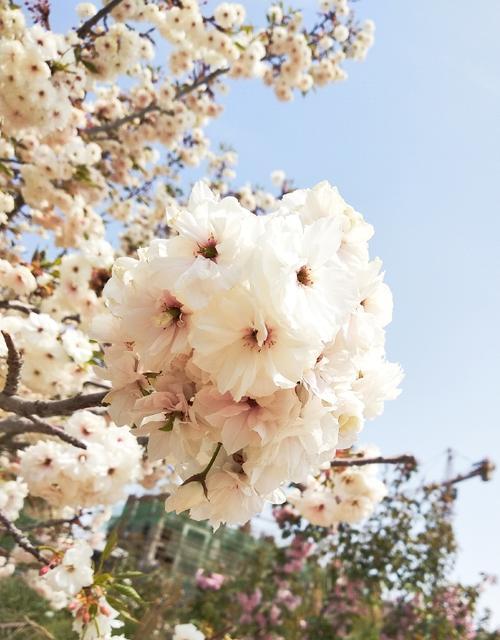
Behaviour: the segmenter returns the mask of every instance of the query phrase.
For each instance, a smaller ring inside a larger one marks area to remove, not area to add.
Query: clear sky
[[[401,362],[406,372],[402,396],[387,405],[384,415],[365,429],[365,440],[379,444],[386,454],[413,451],[423,462],[423,471],[436,480],[444,477],[446,447],[457,450],[455,471],[468,470],[471,463],[489,455],[500,463],[499,392],[500,368],[500,306],[498,297],[500,266],[500,3],[496,0],[375,0],[356,2],[357,10],[377,23],[376,42],[365,63],[348,65],[348,82],[323,89],[303,100],[299,95],[292,104],[279,104],[269,90],[254,82],[237,82],[225,100],[226,113],[208,128],[212,139],[233,144],[239,154],[238,178],[265,184],[272,169],[282,168],[302,188],[326,179],[337,185],[347,201],[361,211],[377,231],[372,244],[373,255],[382,257],[395,300],[394,322],[388,329],[388,356]],[[500,574],[500,471],[489,485],[475,479],[460,485],[456,521],[461,550],[457,571],[460,578],[473,581],[481,570]],[[485,600],[500,621],[500,589],[494,589]],[[261,15],[269,3],[265,0],[251,0],[252,15]],[[53,0],[54,11],[62,4],[68,20],[68,4]],[[305,0],[310,9],[314,0]]]
[[[281,167],[302,188],[327,178],[374,226],[373,254],[382,257],[395,301],[394,322],[388,328],[389,357],[401,362],[406,372],[402,396],[387,405],[384,415],[365,429],[364,439],[378,443],[386,453],[413,452],[422,460],[422,470],[431,478],[444,478],[446,447],[456,450],[455,472],[469,469],[471,463],[489,455],[500,463],[499,387],[500,373],[500,306],[498,297],[500,268],[500,6],[496,0],[478,0],[474,3],[454,0],[368,0],[356,6],[377,23],[376,43],[363,64],[351,64],[347,83],[330,87],[290,104],[277,104],[270,92],[255,83],[239,82],[226,100],[226,113],[208,129],[214,137],[233,143],[240,155],[238,174],[242,180],[265,181],[270,170]],[[456,521],[461,550],[457,571],[460,578],[474,580],[479,571],[500,573],[500,471],[489,485],[476,479],[460,485]],[[500,621],[500,589],[494,589],[485,600]],[[251,4],[265,7],[268,3],[263,0]]]

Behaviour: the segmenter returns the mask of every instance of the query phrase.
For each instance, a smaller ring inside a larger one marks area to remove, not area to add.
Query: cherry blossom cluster
[[[364,466],[335,467],[322,470],[318,476],[309,478],[300,489],[291,490],[287,498],[301,516],[312,524],[324,527],[333,527],[342,522],[350,524],[358,523],[367,518],[372,514],[376,506],[385,496],[387,492],[385,484],[377,478],[378,464],[368,464]],[[379,452],[373,447],[366,447],[355,452],[356,460],[375,457]]]
[[[82,450],[68,443],[55,440],[41,440],[20,452],[20,472],[28,487],[30,494],[44,498],[49,504],[59,507],[92,507],[98,505],[115,504],[124,497],[126,485],[136,482],[141,476],[142,449],[128,428],[108,424],[105,417],[86,411],[78,411],[67,420],[64,426],[65,432],[76,437],[87,446]]]
[[[69,73],[55,74],[51,62],[56,60],[67,48],[72,54],[72,49],[68,40],[63,37],[47,33],[38,25],[31,28],[25,28],[24,17],[20,10],[3,8],[0,12],[0,20],[2,40],[0,44],[0,111],[6,128],[13,133],[23,130],[34,129],[42,135],[66,127],[72,115],[72,99],[84,98],[84,78],[80,75],[69,82],[70,77]],[[68,65],[75,62],[73,54],[67,57]],[[73,69],[75,76],[79,73]]]
[[[399,366],[385,361],[385,326],[392,317],[392,297],[380,271],[382,262],[368,259],[368,241],[374,230],[327,182],[283,196],[275,213],[256,217],[232,197],[219,199],[202,183],[196,184],[187,207],[168,211],[169,223],[175,235],[140,250],[138,258],[118,258],[104,292],[111,313],[95,322],[95,334],[104,344],[105,374],[113,386],[106,398],[111,416],[117,424],[134,424],[138,435],[149,437],[148,455],[151,460],[163,459],[174,467],[183,483],[167,501],[167,510],[189,510],[193,519],[208,519],[215,527],[224,522],[243,523],[262,509],[264,501],[282,502],[281,488],[292,482],[303,482],[334,457],[337,449],[351,447],[366,420],[381,414],[385,400],[395,398],[402,375]]]
[[[277,563],[272,574],[267,578],[275,587],[274,597],[265,596],[259,585],[250,593],[242,591],[237,592],[236,596],[241,612],[238,621],[240,625],[252,625],[256,623],[263,634],[283,623],[283,617],[299,608],[303,601],[302,597],[293,593],[293,588],[289,580],[290,574],[295,573],[299,574],[304,569],[307,559],[314,553],[314,544],[309,542],[302,537],[296,536],[288,547],[284,549],[285,558],[281,565]],[[307,625],[306,620],[299,620],[300,629],[306,629]],[[243,637],[250,637],[245,633]]]
[[[55,553],[50,559],[50,563],[41,570],[38,577],[34,572],[28,576],[28,581],[38,592],[49,600],[55,608],[62,608],[67,606],[74,616],[73,629],[82,640],[107,640],[111,638],[126,640],[123,635],[112,635],[114,629],[121,628],[124,624],[122,620],[118,619],[119,612],[110,605],[106,598],[106,590],[94,583],[95,575],[92,561],[93,549],[83,540],[75,540],[63,551]]]
[[[35,278],[27,267],[21,264],[12,264],[6,260],[0,259],[0,285],[1,289],[9,293],[22,296],[32,293],[37,287],[37,283]]]
[[[109,274],[109,270],[114,258],[114,251],[109,243],[104,240],[98,241],[85,241],[81,243],[80,250],[62,255],[48,270],[44,270],[43,277],[39,277],[38,281],[45,284],[45,288],[40,305],[41,310],[60,321],[77,316],[82,329],[87,330],[94,315],[103,309],[102,299],[100,294]]]
[[[336,249],[318,267],[318,290],[314,294],[307,263],[294,264],[311,253],[315,237],[332,232],[334,245],[342,232],[303,221],[299,202],[278,200],[292,188],[282,171],[271,176],[277,195],[254,185],[234,186],[236,154],[226,146],[214,153],[205,127],[223,112],[224,96],[235,79],[263,81],[281,101],[345,78],[344,60],[362,60],[373,41],[373,23],[358,24],[348,0],[322,2],[311,27],[298,11],[272,5],[261,27],[249,25],[241,4],[223,2],[212,7],[198,1],[127,0],[77,5],[77,24],[57,34],[49,28],[57,3],[28,2],[29,16],[13,2],[0,1],[0,440],[7,453],[0,460],[0,515],[12,544],[0,549],[0,578],[18,571],[55,608],[71,607],[75,631],[84,640],[109,637],[120,622],[99,568],[92,563],[92,550],[102,550],[112,507],[140,484],[145,490],[170,492],[169,509],[191,508],[192,516],[213,522],[244,522],[265,503],[285,499],[281,489],[291,480],[304,479],[335,454],[339,435],[359,430],[371,404],[395,395],[396,379],[371,381],[377,366],[362,362],[368,383],[358,390],[351,378],[333,386],[326,360],[356,305],[356,269]],[[184,173],[202,163],[215,196],[199,185],[186,208]],[[190,624],[175,627],[174,640],[201,640],[204,635]],[[97,379],[93,365],[102,364],[103,354],[112,385],[111,391]],[[235,371],[226,364],[234,351],[220,337],[232,333],[236,317]],[[150,459],[144,460],[132,428],[149,438]],[[291,269],[312,295],[298,294],[288,282]],[[120,255],[105,294],[114,317],[106,318],[103,291],[116,255]],[[26,517],[41,521],[23,532],[16,528]],[[112,424],[99,405],[107,391]],[[307,321],[300,306],[312,303],[314,322]],[[327,285],[326,273],[335,275],[338,293]],[[283,297],[275,296],[273,280],[283,283]],[[207,337],[214,333],[215,352],[206,351]],[[347,337],[338,348],[355,353]],[[369,338],[356,356],[374,347]],[[275,256],[271,236],[282,246]],[[120,236],[118,252],[110,243]],[[42,577],[32,565],[42,563]],[[60,524],[44,527],[43,519]],[[357,410],[354,429],[351,411]]]
[[[28,487],[21,477],[17,477],[10,479],[4,478],[5,473],[3,469],[0,469],[0,511],[8,518],[13,521],[17,519],[23,507],[24,500],[28,494]]]
[[[86,335],[76,327],[63,324],[46,314],[30,312],[28,316],[11,314],[0,317],[0,328],[8,333],[15,339],[17,347],[24,358],[20,381],[32,392],[51,396],[59,394],[69,394],[81,391],[83,383],[88,379],[90,367],[89,363],[93,353],[93,346]],[[0,337],[0,356],[6,356],[7,350],[4,340]],[[5,374],[6,367],[0,368],[0,381]]]
[[[373,22],[358,23],[348,0],[321,2],[315,24],[308,26],[299,10],[285,11],[278,4],[269,9],[263,27],[248,25],[242,4],[224,2],[215,6],[212,14],[198,1],[156,3],[149,0],[121,1],[102,19],[90,24],[98,9],[91,3],[81,3],[76,10],[83,24],[62,34],[47,30],[47,23],[32,24],[18,6],[4,0],[0,4],[0,120],[0,225],[9,232],[0,236],[0,256],[16,262],[22,250],[18,238],[27,232],[46,234],[60,247],[79,247],[83,239],[97,241],[106,235],[101,210],[121,222],[127,220],[123,234],[125,252],[147,243],[162,222],[161,205],[178,196],[180,171],[214,159],[204,127],[223,112],[221,99],[229,88],[223,79],[259,79],[273,88],[279,100],[290,100],[296,90],[304,94],[314,88],[345,79],[344,59],[362,60],[373,41]],[[258,194],[255,203],[247,185],[239,194],[245,207],[266,209],[272,202],[266,193]],[[167,41],[168,71],[160,68],[158,38]]]

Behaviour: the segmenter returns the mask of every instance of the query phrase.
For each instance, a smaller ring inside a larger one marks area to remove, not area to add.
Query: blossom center
[[[217,243],[214,237],[210,236],[208,240],[203,244],[198,244],[198,250],[197,254],[211,261],[216,262],[216,258],[218,257]]]
[[[273,329],[269,327],[265,324],[261,329],[251,328],[246,329],[243,338],[244,344],[252,350],[256,350],[260,352],[263,348],[270,348],[276,344],[276,338]]]
[[[154,324],[159,327],[165,327],[169,326],[172,322],[176,322],[181,319],[182,313],[180,306],[175,306],[170,303],[166,302],[162,304],[160,311],[154,318]]]
[[[297,280],[301,285],[306,286],[311,286],[315,283],[312,278],[312,273],[311,269],[307,265],[303,265],[297,272]]]

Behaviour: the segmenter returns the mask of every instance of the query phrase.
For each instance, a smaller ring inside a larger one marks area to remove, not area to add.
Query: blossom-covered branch
[[[17,544],[25,551],[34,557],[36,560],[45,565],[49,564],[48,560],[45,559],[41,553],[30,541],[18,527],[12,522],[0,511],[0,523],[7,534],[14,539]]]
[[[15,311],[19,311],[27,315],[31,313],[39,313],[39,309],[34,306],[14,300],[0,300],[0,309],[6,309]]]
[[[79,38],[82,39],[91,32],[92,28],[113,11],[123,0],[109,0],[102,9],[98,11],[88,20],[79,27],[76,32]]]
[[[79,512],[70,518],[56,518],[44,521],[32,523],[24,526],[24,529],[30,530],[33,529],[38,529],[58,527],[62,525],[67,525],[80,524],[80,520],[82,516],[82,512]]]
[[[34,415],[30,415],[28,420],[17,418],[9,418],[0,420],[0,431],[4,432],[10,437],[25,433],[39,433],[56,437],[65,442],[81,449],[87,449],[86,444],[80,440],[66,433],[62,428],[54,426],[41,420]]]
[[[174,111],[167,111],[163,109],[157,104],[152,103],[140,110],[127,115],[112,122],[87,128],[82,131],[83,134],[91,136],[104,132],[108,133],[115,130],[128,123],[137,120],[141,120],[145,115],[156,111],[171,116],[175,115]],[[208,85],[218,77],[228,72],[230,68],[221,68],[213,71],[205,76],[203,75],[195,80],[190,84],[185,85],[177,90],[175,96],[175,100],[179,100],[199,88]]]
[[[100,406],[107,392],[99,392],[88,394],[80,395],[60,400],[27,400],[17,396],[9,396],[2,392],[0,395],[0,408],[24,417],[37,416],[42,417],[70,415],[76,411],[93,407]]]

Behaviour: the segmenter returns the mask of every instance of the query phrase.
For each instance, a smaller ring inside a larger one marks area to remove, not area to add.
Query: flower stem
[[[216,447],[214,451],[210,460],[205,468],[200,472],[191,476],[183,482],[181,486],[185,485],[192,482],[198,482],[202,485],[205,496],[208,500],[208,492],[206,484],[206,478],[216,459],[222,447],[222,443],[219,442]]]

